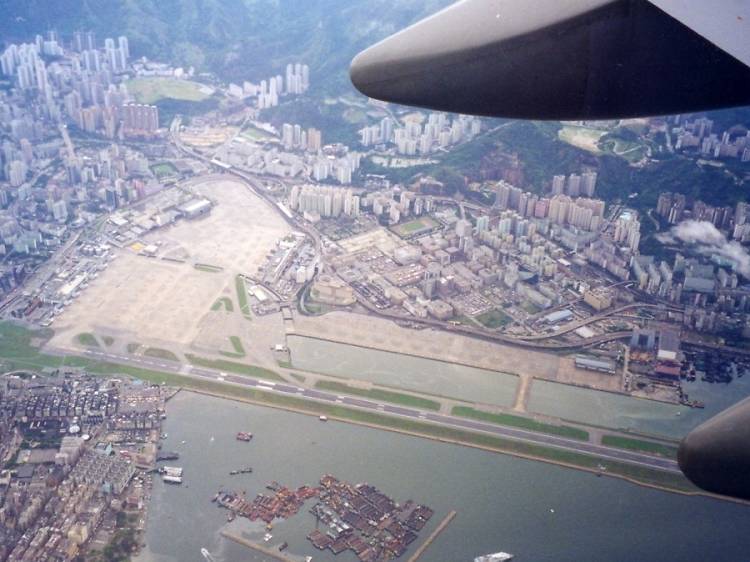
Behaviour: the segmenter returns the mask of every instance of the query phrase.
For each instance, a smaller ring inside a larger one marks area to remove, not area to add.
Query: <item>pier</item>
[[[296,561],[283,555],[280,551],[266,547],[262,545],[226,531],[221,531],[220,533],[222,537],[261,553],[274,559],[280,562],[296,562]]]
[[[408,560],[408,562],[416,562],[424,553],[429,547],[447,527],[458,513],[454,510],[445,517],[434,531]]]

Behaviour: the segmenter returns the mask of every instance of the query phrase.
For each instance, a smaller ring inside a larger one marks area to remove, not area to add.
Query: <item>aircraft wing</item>
[[[359,54],[352,63],[351,76],[354,85],[364,94],[377,99],[445,111],[500,117],[561,120],[604,119],[678,113],[750,104],[750,0],[499,0],[461,0],[440,12],[392,36]]]
[[[750,65],[750,0],[649,0],[655,5],[665,12],[746,65]]]

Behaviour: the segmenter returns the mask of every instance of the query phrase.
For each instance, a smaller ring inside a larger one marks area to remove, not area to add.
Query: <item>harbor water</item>
[[[298,368],[335,376],[373,381],[380,384],[465,400],[508,407],[513,404],[519,377],[490,371],[382,351],[361,348],[345,344],[298,336],[292,336],[289,340],[294,366]],[[536,379],[532,384],[528,406],[529,412],[556,417],[571,421],[671,438],[680,438],[704,421],[750,395],[750,376],[735,379],[730,385],[701,382],[682,383],[691,399],[705,401],[706,409],[697,409]]]
[[[294,367],[300,369],[334,376],[374,382],[378,384],[469,401],[478,401],[503,406],[512,406],[519,381],[518,376],[418,357],[404,355],[300,336],[289,336],[288,340]]]
[[[479,555],[503,550],[514,553],[517,561],[689,561],[746,562],[750,551],[750,507],[701,497],[688,497],[640,487],[620,480],[551,465],[334,421],[323,423],[314,417],[183,392],[169,403],[164,449],[180,452],[180,460],[168,463],[185,468],[183,486],[169,486],[156,479],[147,526],[147,546],[136,562],[204,562],[200,548],[206,548],[217,562],[265,561],[269,557],[222,538],[218,533],[227,527],[227,513],[210,501],[219,488],[246,491],[248,498],[266,492],[265,485],[273,480],[290,487],[315,484],[326,472],[353,483],[368,482],[398,501],[411,499],[429,506],[437,513],[420,535],[420,544],[452,509],[459,514],[423,555],[423,562],[467,562]],[[356,562],[354,555],[316,551],[305,537],[315,528],[311,500],[297,517],[275,524],[270,542],[263,543],[264,528],[239,518],[230,525],[233,532],[272,548],[288,541],[287,557],[302,561],[308,554],[316,562]],[[253,431],[254,439],[249,444],[235,440],[237,431]],[[229,471],[252,465],[252,474],[229,476]],[[413,544],[403,561],[417,548]]]

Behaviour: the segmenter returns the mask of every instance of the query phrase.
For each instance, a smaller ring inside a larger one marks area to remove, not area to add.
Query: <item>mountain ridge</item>
[[[339,93],[349,89],[347,70],[350,60],[361,49],[449,4],[451,0],[401,0],[396,3],[385,0],[353,0],[343,3],[339,0],[60,0],[52,3],[41,0],[31,0],[21,3],[11,0],[0,0],[0,8],[6,16],[0,24],[0,34],[5,41],[32,40],[35,34],[56,28],[69,42],[72,32],[79,29],[96,31],[99,43],[107,36],[128,35],[133,54],[214,73],[224,80],[258,79],[267,74],[279,72],[289,61],[308,63],[325,92]]]

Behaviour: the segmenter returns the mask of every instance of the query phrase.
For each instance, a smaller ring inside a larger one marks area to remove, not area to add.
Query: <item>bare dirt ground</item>
[[[346,252],[353,253],[374,246],[386,253],[390,254],[398,247],[404,244],[394,235],[384,228],[381,227],[374,230],[340,241],[339,244]]]

